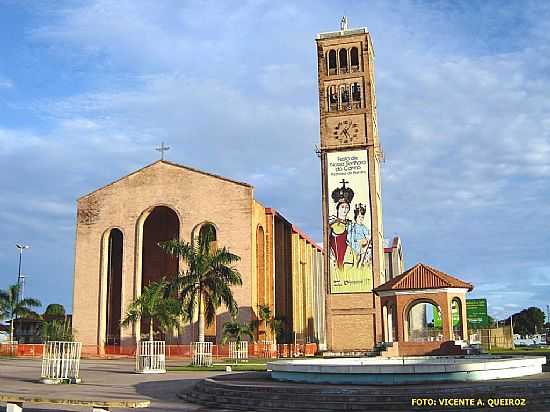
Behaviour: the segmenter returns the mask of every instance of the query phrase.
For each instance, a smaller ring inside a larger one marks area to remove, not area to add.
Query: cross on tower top
[[[164,160],[164,152],[169,150],[170,148],[169,146],[165,146],[163,141],[162,143],[161,141],[161,146],[157,148],[155,148],[155,150],[160,152],[161,154],[161,160]]]
[[[349,30],[348,29],[348,20],[346,16],[343,16],[340,22],[340,27],[341,31]]]

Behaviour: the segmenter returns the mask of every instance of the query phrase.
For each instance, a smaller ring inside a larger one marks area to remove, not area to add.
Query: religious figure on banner
[[[342,272],[345,263],[353,263],[347,262],[346,257],[349,257],[350,253],[348,243],[348,228],[351,222],[347,217],[350,210],[351,202],[354,196],[354,191],[350,188],[345,186],[348,182],[342,179],[342,187],[338,188],[333,191],[331,196],[336,205],[336,216],[329,216],[330,233],[329,238],[329,244],[331,255],[335,262],[338,272]],[[334,281],[339,282],[342,280],[338,278]]]
[[[354,213],[354,222],[350,223],[348,230],[347,241],[351,248],[353,255],[353,265],[358,268],[365,266],[372,258],[372,250],[370,230],[364,224],[364,220],[367,210],[367,206],[361,203],[355,204]]]

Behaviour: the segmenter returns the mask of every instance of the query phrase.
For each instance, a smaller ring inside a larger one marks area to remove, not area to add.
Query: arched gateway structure
[[[430,266],[419,263],[398,276],[374,289],[374,291],[380,298],[384,336],[384,341],[393,343],[384,355],[399,355],[399,356],[422,355],[457,354],[462,353],[461,346],[462,341],[467,340],[466,293],[473,289],[473,285],[442,272]]]

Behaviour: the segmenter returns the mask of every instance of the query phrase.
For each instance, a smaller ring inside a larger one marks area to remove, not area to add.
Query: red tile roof
[[[418,263],[400,275],[374,289],[375,292],[395,290],[427,289],[450,288],[465,288],[469,291],[473,290],[473,285],[456,278],[450,275],[444,273],[428,265],[422,263]]]

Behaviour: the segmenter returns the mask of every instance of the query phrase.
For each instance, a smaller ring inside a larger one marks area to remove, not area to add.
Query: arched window
[[[258,226],[256,233],[256,262],[257,284],[257,297],[258,305],[263,305],[268,304],[268,300],[266,298],[266,285],[265,248],[265,239],[264,230],[262,226]]]
[[[441,341],[443,338],[442,317],[440,307],[431,302],[427,301],[420,301],[413,304],[406,315],[407,325],[407,340],[413,342],[418,342]]]
[[[463,334],[462,315],[462,307],[460,299],[456,298],[453,298],[451,304],[451,311],[453,330],[454,340],[464,340]]]
[[[122,307],[121,304],[123,260],[123,233],[118,229],[114,228],[109,232],[107,250],[107,256],[106,301],[107,309],[106,307],[105,345],[120,345],[120,324]]]
[[[348,71],[348,61],[347,50],[345,49],[340,49],[339,52],[339,61],[340,73],[347,73]]]
[[[352,47],[350,51],[350,60],[351,70],[352,72],[359,71],[359,57],[358,48],[356,47]]]
[[[336,74],[337,70],[337,64],[336,51],[334,50],[330,50],[328,54],[328,71],[329,75],[332,74]]]
[[[340,102],[341,100],[342,109],[347,110],[351,109],[350,102],[350,96],[349,89],[347,85],[343,85],[341,86],[340,87]]]
[[[329,111],[337,111],[338,109],[338,96],[336,86],[333,85],[328,87],[327,92],[328,97]]]
[[[216,229],[214,225],[210,223],[205,223],[200,226],[198,237],[199,247],[203,250],[208,250],[212,251],[216,250],[217,246],[217,234]],[[217,341],[217,317],[214,317],[213,322],[205,325],[205,340],[209,342],[216,343]]]
[[[217,234],[216,229],[214,225],[210,223],[204,223],[200,228],[199,233],[198,240],[200,247],[205,249],[207,248],[211,250],[217,248]]]
[[[356,82],[352,84],[351,91],[352,98],[353,104],[353,108],[361,108],[361,89],[359,83]]]

